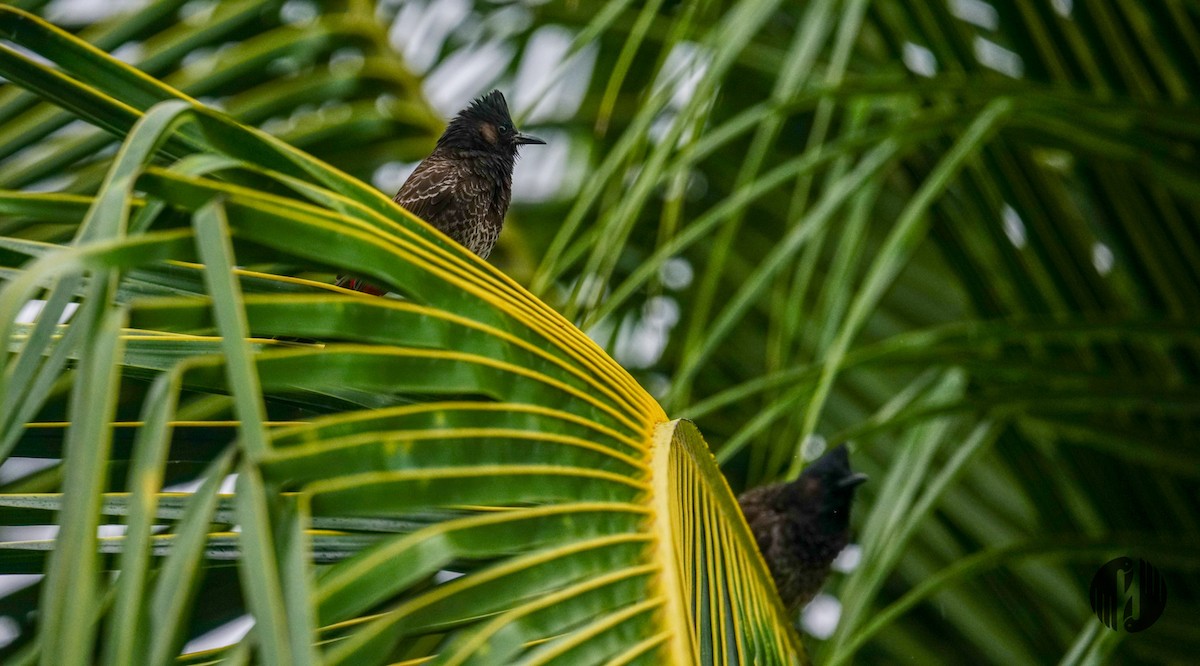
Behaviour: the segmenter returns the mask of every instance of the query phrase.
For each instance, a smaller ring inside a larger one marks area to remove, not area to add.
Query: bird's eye
[[[512,133],[513,129],[510,125],[505,124],[500,126],[500,132],[506,135]]]

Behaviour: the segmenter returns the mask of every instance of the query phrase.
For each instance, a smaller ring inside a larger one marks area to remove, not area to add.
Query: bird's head
[[[494,90],[474,100],[466,109],[459,112],[438,141],[437,147],[466,151],[491,153],[514,158],[520,146],[531,144],[546,144],[542,139],[518,132],[511,118],[505,98],[498,90]]]
[[[856,487],[867,480],[866,475],[853,472],[850,467],[848,453],[844,445],[830,451],[806,467],[800,477],[787,485],[787,491],[781,494],[780,501],[786,504],[787,510],[815,514],[823,531],[833,533],[845,530],[849,523],[849,511]]]

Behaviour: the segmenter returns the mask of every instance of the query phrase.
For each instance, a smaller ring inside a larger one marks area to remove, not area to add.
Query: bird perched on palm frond
[[[856,487],[868,478],[864,475],[851,472],[846,448],[840,445],[809,465],[796,480],[752,489],[738,496],[739,503],[774,580],[779,594],[790,612],[794,612],[811,600],[821,588],[830,571],[833,560],[848,543],[850,509]]]
[[[422,161],[397,192],[393,200],[482,258],[488,257],[499,235],[511,198],[512,175],[519,148],[525,145],[546,143],[541,139],[518,132],[511,118],[505,98],[497,89],[473,101],[451,121],[430,155]],[[382,290],[351,276],[343,276],[338,279],[338,286],[379,294]]]

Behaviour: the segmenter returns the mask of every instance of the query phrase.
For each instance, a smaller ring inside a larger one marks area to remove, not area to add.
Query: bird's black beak
[[[866,482],[868,479],[867,475],[862,473],[855,473],[847,476],[837,482],[837,487],[841,489],[851,488]]]
[[[518,133],[514,138],[514,143],[517,145],[527,145],[531,144],[544,145],[547,143],[540,138],[522,133]]]

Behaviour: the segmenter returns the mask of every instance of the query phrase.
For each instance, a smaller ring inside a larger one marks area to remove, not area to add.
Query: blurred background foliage
[[[1189,0],[1042,1],[750,0],[508,3],[465,0],[358,2],[160,0],[156,2],[17,2],[158,78],[392,193],[431,147],[447,115],[492,86],[505,91],[523,129],[551,141],[545,151],[526,150],[516,175],[516,199],[493,262],[586,329],[675,415],[696,419],[735,490],[793,475],[825,447],[850,440],[855,466],[869,474],[854,521],[859,538],[827,590],[803,616],[815,662],[1002,663],[1188,661],[1200,647],[1200,489],[1196,447],[1200,440],[1200,105],[1200,6]],[[118,143],[112,136],[7,85],[0,92],[0,187],[85,193],[95,190]],[[1100,628],[1087,605],[1087,584],[1098,566],[1119,554],[1146,558],[1164,570],[1170,598],[1165,615],[1148,631],[1130,636]],[[38,240],[61,240],[72,231],[51,218],[0,218],[4,232]],[[317,268],[267,265],[263,269],[328,280]]]

